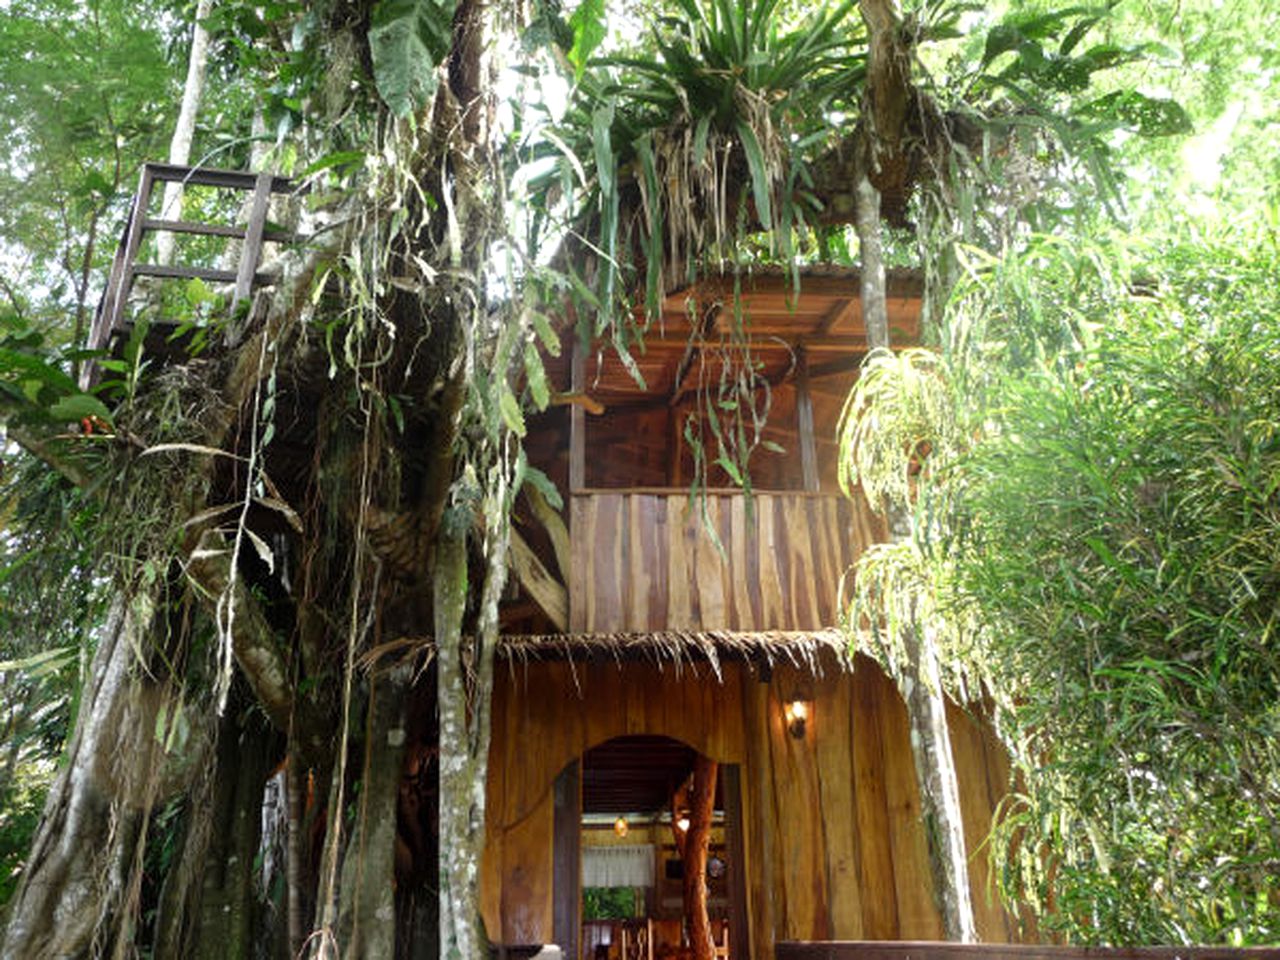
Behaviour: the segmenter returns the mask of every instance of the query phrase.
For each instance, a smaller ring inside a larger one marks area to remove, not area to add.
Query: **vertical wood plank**
[[[911,940],[941,940],[943,933],[940,916],[934,903],[932,877],[928,858],[927,841],[920,815],[920,805],[905,704],[892,683],[886,677],[883,682],[893,693],[885,697],[880,715],[884,749],[883,772],[890,816],[890,832],[899,918],[899,938]]]
[[[692,572],[689,565],[692,559],[688,541],[689,526],[697,522],[691,511],[688,517],[682,515],[682,505],[674,498],[667,498],[667,531],[666,558],[668,595],[667,600],[667,629],[680,630],[695,630],[701,627],[695,617]]]
[[[595,529],[596,497],[584,494],[570,494],[573,505],[573,523],[571,535],[580,559],[575,561],[572,580],[579,587],[573,591],[578,597],[571,596],[571,623],[575,622],[574,611],[579,609],[582,613],[576,618],[577,630],[583,632],[591,630],[594,619],[596,602],[595,595],[595,546],[596,538]]]
[[[615,575],[618,593],[618,608],[610,619],[616,630],[625,629],[627,621],[630,617],[634,596],[634,580],[631,574],[630,561],[632,528],[630,512],[631,499],[629,495],[624,494],[617,497],[617,543],[613,552]]]
[[[629,546],[625,559],[624,579],[628,587],[628,593],[624,618],[624,628],[631,631],[652,630],[649,601],[652,587],[653,569],[646,559],[647,547],[653,536],[653,519],[650,507],[652,497],[640,494],[632,494],[627,497],[628,508],[625,513],[625,522],[629,531]]]
[[[814,527],[808,509],[810,502],[808,498],[781,497],[784,509],[783,515],[788,536],[786,541],[787,565],[790,580],[789,591],[792,629],[803,629],[821,626],[822,622],[818,615],[814,595],[817,588],[817,567],[814,554],[821,534]]]
[[[723,629],[729,625],[724,595],[723,568],[724,562],[711,539],[707,526],[714,530],[719,528],[721,502],[724,498],[717,496],[708,496],[706,503],[707,517],[695,517],[693,528],[695,537],[694,564],[694,575],[698,604],[698,620],[703,630]]]
[[[770,752],[780,841],[777,850],[778,871],[775,877],[784,907],[781,931],[786,940],[822,940],[831,938],[828,910],[829,900],[825,864],[826,845],[822,832],[822,816],[815,816],[821,805],[811,727],[803,739],[793,738],[782,721],[781,705],[799,688],[801,677],[790,664],[781,664],[776,668],[771,687],[770,713],[778,718],[770,722]]]
[[[561,946],[566,958],[579,958],[578,939],[580,928],[580,884],[581,774],[579,761],[573,760],[555,780],[553,803],[554,807],[553,895],[553,930],[554,942]]]
[[[853,676],[854,772],[857,829],[860,853],[859,867],[863,898],[863,937],[875,940],[897,939],[900,935],[887,801],[883,775],[883,746],[880,729],[880,713],[886,692],[892,694],[879,667],[865,657],[859,657]]]
[[[648,601],[649,613],[648,630],[662,630],[668,628],[668,601],[669,591],[668,570],[664,555],[667,541],[671,507],[668,497],[648,495],[646,499],[648,515],[652,516],[652,530],[645,532],[645,562],[652,579]]]
[[[740,630],[736,606],[737,582],[734,571],[742,564],[738,555],[741,548],[741,541],[735,540],[733,528],[733,503],[741,497],[719,497],[717,531],[724,549],[724,558],[717,557],[718,562],[717,566],[720,579],[720,587],[724,605],[723,627],[732,630]]]
[[[772,782],[771,730],[774,720],[770,712],[770,683],[754,680],[747,695],[750,702],[751,748],[747,754],[752,772],[752,806],[755,812],[751,825],[755,832],[755,848],[759,853],[753,915],[756,922],[755,941],[759,957],[771,957],[778,928],[778,917],[784,913],[785,891],[778,890],[776,865],[778,854],[777,805]]]
[[[751,611],[750,598],[752,587],[747,575],[749,546],[747,539],[745,497],[732,497],[728,505],[729,525],[728,539],[734,546],[729,552],[730,563],[727,575],[733,583],[730,589],[731,603],[731,628],[737,630],[750,630],[754,623]]]
[[[956,771],[970,881],[970,893],[980,942],[1001,942],[1007,938],[1003,911],[995,895],[988,858],[982,845],[990,829],[992,806],[987,789],[983,744],[974,719],[949,701],[947,707],[947,725]]]
[[[728,884],[730,953],[730,960],[751,960],[747,902],[746,862],[744,836],[741,772],[738,763],[722,764],[720,769],[725,810],[725,839],[729,870]]]
[[[760,619],[755,625],[756,630],[789,629],[784,606],[783,585],[778,567],[779,543],[782,536],[776,529],[775,509],[777,497],[762,494],[756,498],[755,508],[758,526],[758,579],[760,599]]]
[[[134,269],[141,244],[143,232],[143,222],[147,217],[147,210],[154,182],[151,164],[145,164],[141,173],[136,202],[126,238],[121,277],[106,327],[108,339],[113,332],[124,329],[124,309],[134,281]]]
[[[822,498],[809,501],[811,513],[815,515],[813,526],[818,541],[814,548],[816,557],[815,590],[816,614],[823,625],[837,625],[840,621],[839,595],[842,579],[848,566],[841,561],[852,533],[846,528],[842,528],[840,521],[840,504],[838,500]]]
[[[852,677],[834,669],[816,682],[812,735],[818,775],[819,807],[825,838],[825,860],[827,887],[830,897],[830,935],[833,939],[854,940],[863,938],[862,880],[860,875],[856,809],[854,790]]]
[[[624,573],[621,569],[621,510],[622,496],[610,494],[594,494],[591,498],[594,508],[593,545],[592,568],[589,573],[593,581],[592,597],[593,603],[590,616],[589,629],[594,632],[614,632],[620,628],[623,596],[621,586]]]
[[[500,893],[501,915],[501,936],[504,943],[539,943],[554,935],[555,883],[554,839],[556,834],[553,797],[545,791],[540,801],[526,817],[511,824],[502,834],[503,877]]]

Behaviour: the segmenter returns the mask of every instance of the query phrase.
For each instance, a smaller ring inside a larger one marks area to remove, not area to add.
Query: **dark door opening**
[[[690,960],[689,933],[693,926],[684,897],[685,839],[693,815],[693,834],[707,830],[704,870],[707,892],[705,908],[717,960],[745,960],[749,956],[741,816],[741,787],[737,764],[719,764],[712,810],[694,812],[685,802],[698,755],[694,748],[668,737],[642,735],[616,738],[593,748],[563,771],[555,788],[554,933],[568,960]]]

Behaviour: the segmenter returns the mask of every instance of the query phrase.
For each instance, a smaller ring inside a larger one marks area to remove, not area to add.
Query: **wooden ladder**
[[[98,305],[87,346],[94,350],[108,349],[115,334],[128,331],[124,310],[135,279],[140,276],[180,279],[195,279],[234,284],[231,309],[250,296],[255,284],[267,279],[257,273],[264,242],[293,242],[299,238],[286,232],[267,230],[267,216],[271,195],[294,192],[294,185],[289,179],[266,173],[253,174],[239,171],[149,163],[144,166],[105,289]],[[243,227],[202,223],[178,219],[153,218],[146,215],[155,184],[169,182],[253,192],[248,223]],[[137,257],[147,231],[193,234],[243,240],[243,246],[237,270],[138,263]]]

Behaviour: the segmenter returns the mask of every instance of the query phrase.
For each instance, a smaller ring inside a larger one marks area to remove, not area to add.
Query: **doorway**
[[[614,738],[593,748],[562,770],[554,789],[553,925],[556,942],[564,948],[567,960],[688,960],[690,920],[684,897],[684,832],[689,830],[690,808],[684,803],[699,754],[688,744],[663,736],[642,735]],[[749,954],[740,774],[737,764],[719,764],[703,859],[707,893],[705,908],[718,960],[746,960]]]

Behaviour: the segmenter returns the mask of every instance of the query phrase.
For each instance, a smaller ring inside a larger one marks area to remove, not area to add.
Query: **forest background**
[[[1280,77],[1280,13],[1271,2],[1133,3],[1103,6],[920,4],[901,12],[916,36],[911,72],[939,103],[980,125],[977,139],[886,233],[885,260],[944,275],[929,317],[933,351],[874,356],[846,423],[849,475],[909,516],[908,533],[864,564],[852,616],[886,626],[852,639],[892,666],[898,624],[934,626],[948,684],[990,690],[1022,779],[991,842],[1006,894],[1036,911],[1044,927],[1085,942],[1275,942],[1280,939],[1280,665],[1274,651],[1280,596]],[[13,895],[66,752],[121,576],[155,582],[171,575],[147,553],[187,519],[136,512],[101,491],[131,489],[120,461],[97,453],[126,435],[119,411],[157,371],[127,353],[111,396],[91,397],[75,388],[85,336],[140,164],[167,156],[188,64],[194,8],[182,3],[45,0],[0,5],[0,264],[0,380],[13,439],[4,444],[1,629],[0,891]],[[536,357],[546,305],[559,296],[601,315],[616,292],[556,260],[569,227],[597,246],[609,238],[610,184],[655,162],[598,145],[636,142],[650,120],[626,96],[639,88],[669,107],[678,85],[637,81],[677,69],[674,48],[625,41],[659,13],[716,31],[719,4],[609,6],[502,8],[493,33],[517,38],[505,69],[480,78],[493,97],[486,150],[504,220],[470,254],[489,303],[522,301],[474,336],[498,342],[519,373],[478,389],[484,467],[514,462],[524,416],[547,404]],[[205,22],[213,41],[192,160],[239,169],[256,162],[308,179],[332,209],[373,208],[417,190],[389,237],[412,215],[436,222],[437,202],[414,182],[423,147],[404,118],[429,101],[451,37],[422,4],[252,3],[217,2]],[[697,256],[722,263],[862,261],[856,230],[805,222],[791,201],[803,159],[839,137],[858,105],[856,56],[866,37],[851,5],[810,12],[782,3],[766,5],[773,31],[811,37],[805,53],[831,70],[796,83],[777,157],[759,134],[763,96],[702,127],[702,144],[737,144],[748,170],[742,186],[762,224],[729,223]],[[379,296],[349,254],[313,285],[341,282],[348,303],[314,322],[332,366],[360,370],[364,338],[377,335]],[[215,642],[184,675],[183,711],[161,712],[154,737],[167,754],[182,755],[204,709],[228,695]],[[143,856],[159,872],[174,858],[183,803],[169,798],[150,813]],[[204,324],[222,309],[214,292],[194,282],[157,308]],[[153,409],[126,425],[149,444],[193,440]],[[643,339],[624,324],[597,320],[596,332],[624,354]],[[415,420],[394,391],[378,393],[383,427]],[[509,489],[486,511],[487,537],[502,537]],[[717,449],[705,448],[749,475],[750,445]],[[132,891],[145,941],[157,893]],[[616,284],[634,298],[654,277],[619,269]],[[577,179],[577,207],[559,208],[553,191]],[[469,497],[487,504],[495,489],[480,470]],[[857,428],[870,417],[882,427],[871,442]]]

